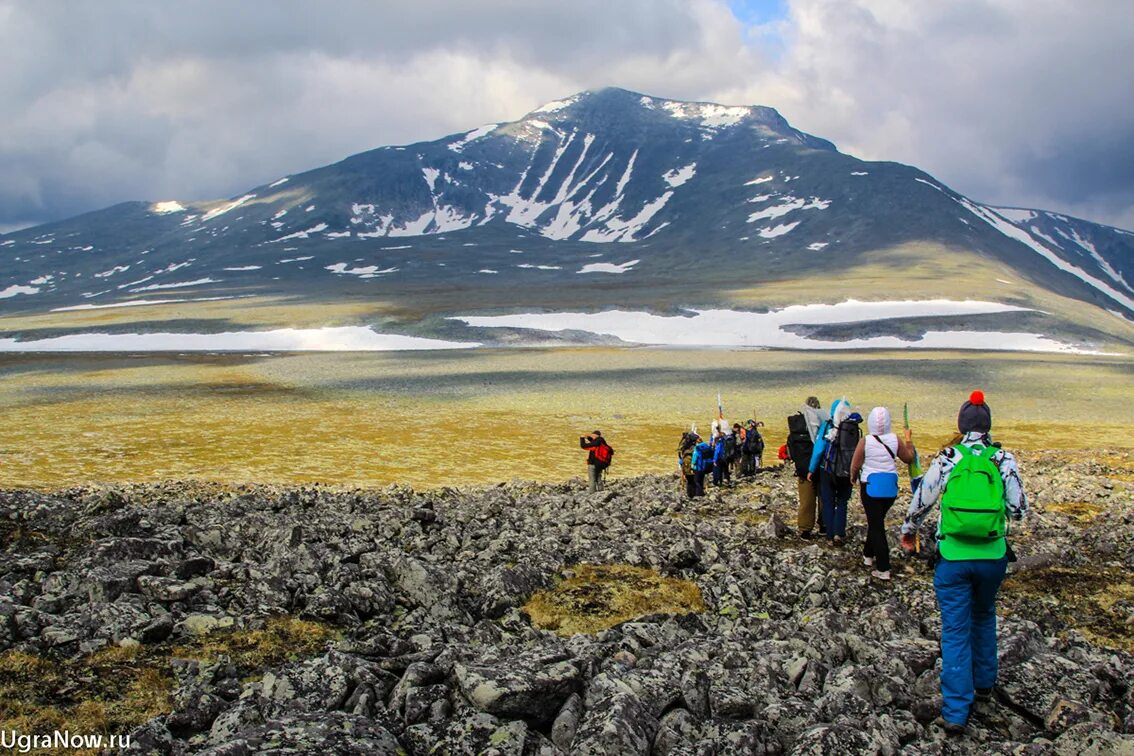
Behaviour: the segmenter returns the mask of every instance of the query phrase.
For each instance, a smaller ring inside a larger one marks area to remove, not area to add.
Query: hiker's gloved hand
[[[916,538],[915,534],[902,534],[900,541],[900,548],[907,554],[913,554],[916,550]]]

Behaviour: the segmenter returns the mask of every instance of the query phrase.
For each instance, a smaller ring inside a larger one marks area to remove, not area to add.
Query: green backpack
[[[1006,513],[1004,501],[1004,487],[1000,472],[992,458],[997,451],[994,447],[958,445],[954,447],[960,458],[950,473],[941,500],[941,514],[939,528],[939,549],[943,557],[952,560],[1001,559],[1006,552]]]

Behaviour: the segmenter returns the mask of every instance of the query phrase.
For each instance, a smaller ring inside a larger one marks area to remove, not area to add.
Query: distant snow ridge
[[[385,351],[474,348],[481,344],[473,342],[458,342],[393,334],[381,334],[366,326],[345,326],[314,329],[283,329],[205,334],[166,333],[120,334],[98,333],[77,334],[24,342],[11,338],[0,338],[0,352],[182,352],[205,351]]]
[[[484,316],[462,316],[451,318],[473,327],[527,329],[552,332],[577,331],[613,337],[629,343],[682,346],[718,346],[825,350],[834,349],[962,349],[1080,353],[1091,353],[1037,334],[964,331],[929,331],[920,339],[912,341],[890,336],[831,341],[810,338],[794,333],[790,326],[801,325],[845,324],[902,318],[1027,311],[1020,307],[991,302],[937,300],[917,301],[865,302],[850,300],[836,305],[796,305],[765,313],[723,310],[693,310],[690,316],[664,316],[643,312],[612,310],[596,313],[566,312]]]

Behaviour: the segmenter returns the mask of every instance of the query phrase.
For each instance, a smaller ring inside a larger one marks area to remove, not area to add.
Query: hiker
[[[732,469],[732,474],[738,479],[746,474],[744,446],[748,437],[747,430],[738,423],[734,423],[732,427],[732,436],[734,440],[734,445],[733,456],[731,465]]]
[[[728,435],[722,431],[717,434],[714,440],[713,447],[713,457],[712,480],[714,486],[719,487],[723,485],[725,479],[729,477],[728,472],[728,462],[727,458],[728,450]]]
[[[749,419],[746,424],[745,437],[742,451],[743,457],[746,461],[746,467],[742,465],[742,469],[747,471],[743,474],[754,475],[757,469],[762,467],[762,456],[765,446],[764,440],[758,429],[764,423]]]
[[[807,424],[807,428],[813,444],[818,436],[819,430],[823,423],[829,420],[829,414],[821,409],[821,404],[818,398],[814,396],[809,396],[801,409],[801,412],[804,416]]]
[[[694,497],[701,497],[705,496],[704,482],[706,474],[713,470],[713,454],[712,447],[699,436],[693,433],[695,440],[691,461],[694,480]]]
[[[851,465],[851,480],[860,480],[860,498],[867,520],[867,534],[863,550],[864,565],[872,568],[871,576],[881,580],[890,580],[889,548],[885,527],[885,517],[898,495],[898,460],[908,464],[914,460],[911,431],[907,428],[902,439],[891,431],[891,415],[886,407],[875,407],[870,412],[867,422],[868,435],[863,436],[856,447]]]
[[[810,539],[814,537],[812,531],[815,526],[818,506],[817,488],[808,476],[810,460],[814,449],[814,438],[810,435],[805,414],[801,411],[787,417],[788,431],[787,441],[782,449],[785,460],[790,460],[794,467],[794,474],[797,479],[798,498],[797,527],[801,538]]]
[[[580,447],[589,451],[587,463],[588,467],[588,489],[590,493],[603,490],[604,486],[605,471],[610,465],[614,451],[605,440],[600,430],[595,430],[590,434],[580,437]]]
[[[844,398],[833,403],[829,420],[822,425],[816,439],[808,469],[810,481],[818,483],[819,497],[822,504],[823,518],[829,543],[840,547],[845,539],[847,508],[852,491],[850,465],[861,434],[859,426],[863,419]]]
[[[998,670],[995,599],[1010,560],[1015,558],[1007,544],[1007,517],[1020,521],[1029,510],[1015,459],[991,440],[991,411],[982,392],[975,390],[959,409],[958,421],[959,441],[943,450],[932,462],[912,500],[902,529],[901,546],[908,554],[917,549],[917,532],[934,505],[940,504],[934,585],[941,616],[941,689],[943,698],[942,717],[947,735],[964,734],[974,701],[990,701]]]
[[[700,438],[695,432],[685,432],[682,436],[678,449],[678,468],[683,480],[687,498],[691,499],[698,495],[695,483],[693,463],[694,448]]]
[[[812,537],[811,529],[817,524],[820,537],[826,535],[821,508],[819,504],[818,485],[807,477],[811,454],[821,426],[829,420],[829,414],[821,408],[820,400],[814,396],[809,396],[800,410],[808,437],[804,444],[802,434],[797,437],[796,452],[792,453],[790,443],[789,450],[795,463],[798,486],[799,508],[796,516],[801,538],[808,539]],[[806,454],[801,462],[797,461],[796,454]],[[805,452],[798,451],[805,448]]]

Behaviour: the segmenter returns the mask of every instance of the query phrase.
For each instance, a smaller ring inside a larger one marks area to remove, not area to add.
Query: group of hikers
[[[719,487],[730,484],[733,477],[753,476],[761,466],[765,443],[759,429],[764,423],[749,419],[743,426],[738,423],[729,426],[722,416],[712,422],[710,440],[705,442],[694,429],[683,434],[678,449],[678,462],[679,472],[685,484],[686,495],[690,498],[704,496],[706,476],[711,476],[712,485]]]
[[[991,700],[998,670],[995,599],[1013,553],[1007,541],[1007,520],[1021,520],[1029,510],[1015,458],[991,439],[992,415],[983,393],[975,390],[959,408],[956,435],[935,457],[924,473],[907,420],[902,435],[895,434],[887,407],[873,407],[866,420],[866,433],[862,433],[863,418],[845,398],[835,401],[827,412],[813,395],[787,420],[788,437],[778,456],[793,466],[798,492],[797,526],[802,539],[825,537],[833,547],[846,541],[847,511],[856,481],[868,528],[861,553],[872,577],[885,582],[891,579],[891,562],[884,518],[899,496],[899,462],[909,467],[912,498],[900,531],[900,546],[907,555],[922,551],[918,532],[933,507],[940,506],[934,558],[934,587],[942,619],[941,654],[942,726],[948,735],[963,734],[975,702]],[[760,468],[764,444],[757,421],[729,426],[720,412],[707,442],[693,430],[683,434],[678,449],[679,470],[688,498],[704,497],[707,474],[715,486],[726,485],[733,475],[752,475]],[[599,431],[580,438],[580,445],[587,450],[590,491],[600,490],[613,453]]]

